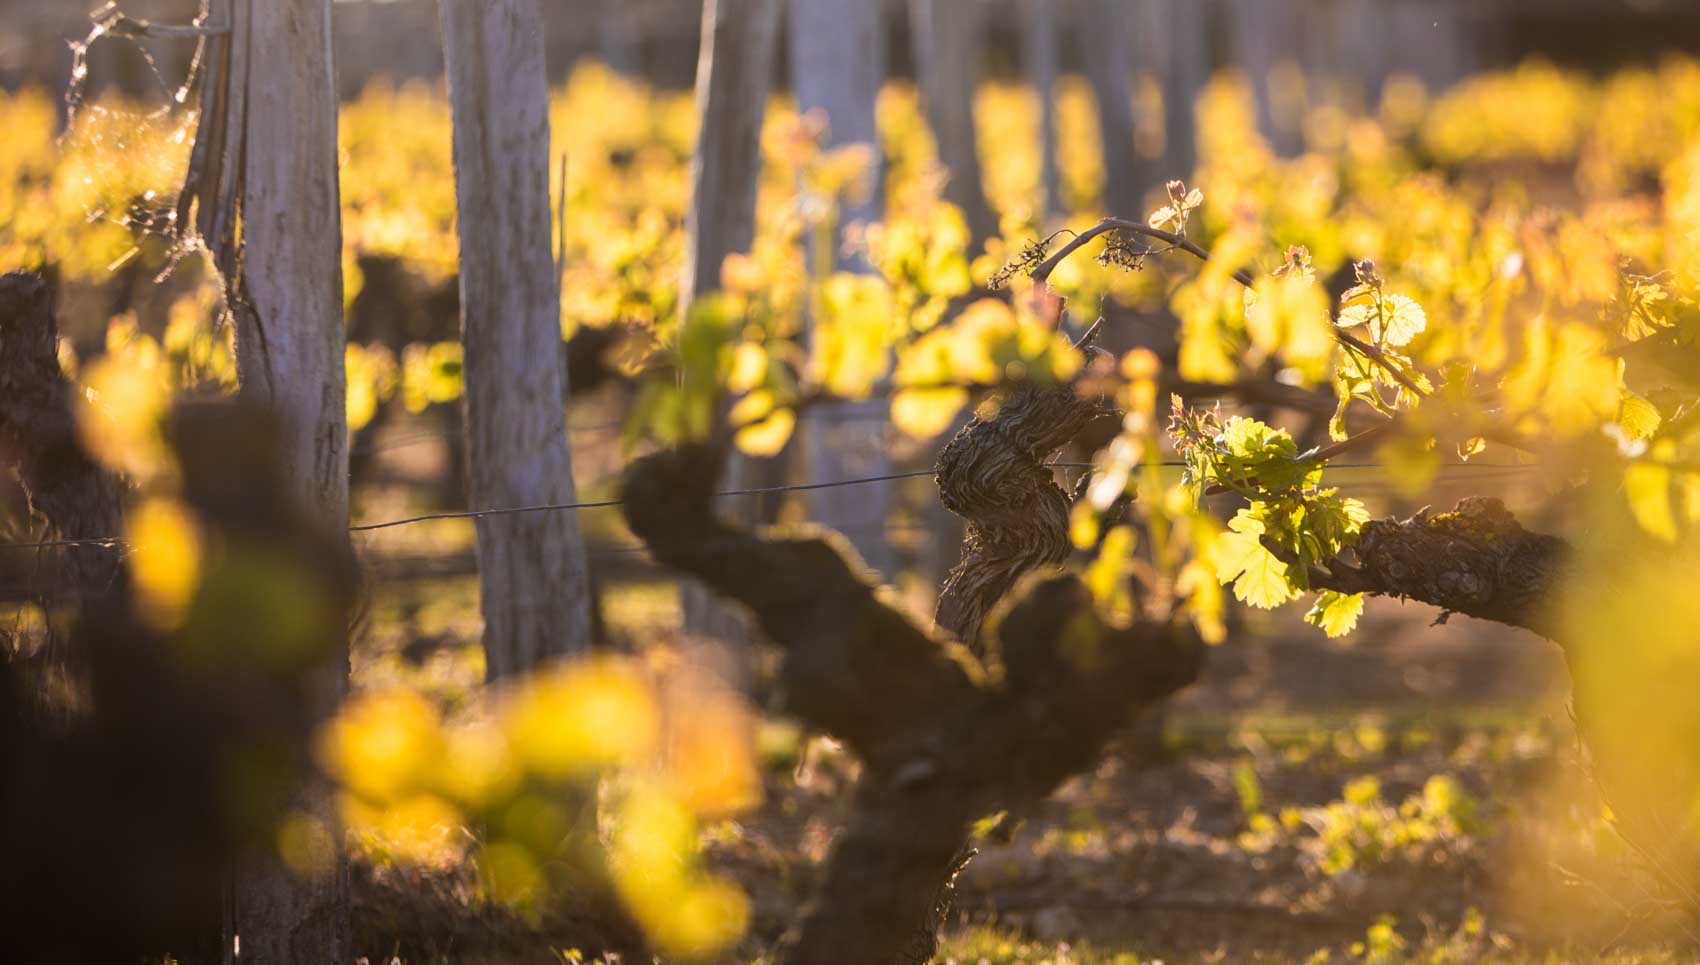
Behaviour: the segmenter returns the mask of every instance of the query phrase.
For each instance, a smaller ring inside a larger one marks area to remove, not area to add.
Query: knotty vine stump
[[[833,848],[822,882],[779,951],[785,963],[925,963],[934,954],[956,875],[972,852],[967,847],[971,823],[998,810],[1019,811],[1045,798],[1068,777],[1091,766],[1111,737],[1140,711],[1193,682],[1199,670],[1203,646],[1189,627],[1155,619],[1117,627],[1102,620],[1081,581],[1054,568],[1068,553],[1069,499],[1044,467],[1044,460],[1073,437],[1101,409],[1068,386],[1017,385],[1005,394],[996,416],[972,421],[946,448],[937,468],[941,499],[970,522],[964,554],[941,595],[938,628],[918,626],[872,580],[840,535],[814,528],[752,532],[722,522],[712,511],[712,488],[726,455],[724,446],[689,446],[647,457],[629,467],[622,490],[628,523],[661,562],[703,580],[714,591],[745,604],[784,654],[779,676],[788,713],[844,742],[864,763],[848,823]]]
[[[87,454],[78,435],[74,405],[76,386],[62,375],[58,359],[58,332],[52,288],[45,279],[32,273],[15,272],[0,276],[0,463],[15,479],[26,497],[30,512],[47,524],[47,538],[72,541],[108,539],[121,531],[124,483]],[[110,592],[122,570],[119,552],[114,546],[90,544],[65,547],[60,580],[27,580],[45,594],[68,587],[87,595]]]

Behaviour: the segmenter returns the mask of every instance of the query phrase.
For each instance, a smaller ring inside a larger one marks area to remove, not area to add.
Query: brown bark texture
[[[1444,617],[1457,613],[1528,629],[1550,638],[1556,636],[1556,598],[1572,555],[1571,547],[1562,538],[1526,531],[1499,499],[1488,497],[1466,497],[1449,512],[1433,514],[1426,509],[1405,520],[1379,519],[1363,524],[1350,560],[1338,559],[1307,574],[1313,589],[1395,596],[1440,607]],[[1284,555],[1277,546],[1270,549],[1279,557]]]
[[[935,479],[943,506],[968,522],[962,557],[942,587],[935,613],[937,625],[978,652],[984,620],[1023,575],[1041,566],[1062,564],[1072,549],[1068,538],[1071,498],[1056,483],[1044,460],[1077,436],[1091,420],[1107,411],[1099,402],[1078,397],[1070,384],[1048,387],[1022,385],[1011,390],[991,419],[973,418],[940,453]]]
[[[1065,387],[1014,389],[997,417],[966,428],[940,466],[940,486],[978,532],[957,572],[953,624],[971,632],[983,659],[943,626],[935,631],[916,625],[851,563],[841,536],[817,529],[753,533],[720,521],[711,510],[712,484],[723,456],[707,447],[690,447],[641,459],[628,471],[623,492],[628,523],[660,561],[703,580],[713,590],[746,606],[784,655],[780,673],[786,708],[810,726],[842,739],[865,762],[851,817],[826,866],[824,880],[781,949],[786,963],[921,963],[929,961],[949,909],[955,875],[974,853],[966,843],[973,821],[1001,810],[1022,811],[1094,761],[1110,738],[1142,710],[1190,683],[1199,671],[1203,648],[1191,630],[1150,621],[1119,628],[1102,621],[1083,585],[1072,576],[1032,571],[1066,552],[1067,498],[1041,467],[1042,458],[1071,437],[1097,407]]]
[[[48,538],[62,540],[107,539],[121,533],[124,483],[89,456],[78,438],[74,405],[76,387],[62,375],[57,356],[58,331],[51,288],[40,276],[18,272],[0,277],[0,459],[22,489],[32,513],[48,523]],[[85,596],[96,596],[114,589],[122,570],[120,551],[113,545],[68,546],[59,551],[63,564],[62,579],[46,583],[49,589],[72,588]]]
[[[312,769],[312,737],[323,721],[318,672],[325,650],[337,650],[352,610],[356,580],[345,536],[302,507],[289,486],[282,424],[267,411],[222,401],[181,407],[168,424],[168,438],[182,471],[182,498],[205,536],[203,570],[194,605],[174,630],[140,617],[123,571],[107,591],[82,597],[72,643],[88,682],[76,715],[46,719],[30,711],[40,683],[22,663],[0,659],[0,852],[7,855],[7,874],[0,888],[0,928],[11,960],[101,962],[229,960],[230,941],[218,942],[224,886],[233,861],[276,852],[278,823],[293,805],[291,792]],[[295,933],[279,958],[258,933],[244,931],[241,962],[322,961]],[[89,498],[92,489],[71,483],[55,499]]]

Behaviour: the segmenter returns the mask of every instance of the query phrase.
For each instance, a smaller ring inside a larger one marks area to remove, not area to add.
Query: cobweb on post
[[[64,98],[65,122],[59,142],[68,160],[80,166],[86,218],[129,230],[136,243],[107,268],[115,272],[140,255],[148,238],[167,243],[165,266],[156,280],[167,279],[187,255],[206,250],[220,270],[236,264],[234,228],[215,218],[201,190],[212,151],[205,135],[209,120],[206,107],[224,102],[209,99],[206,92],[229,79],[222,66],[228,63],[232,0],[200,0],[198,16],[189,24],[161,24],[133,17],[114,1],[92,12],[90,33],[80,41],[71,41],[72,66]],[[151,108],[121,101],[116,107],[90,100],[91,52],[102,41],[125,43],[145,62],[161,103]],[[186,75],[177,85],[166,78],[147,40],[196,44]],[[219,225],[223,234],[209,237],[202,228]]]

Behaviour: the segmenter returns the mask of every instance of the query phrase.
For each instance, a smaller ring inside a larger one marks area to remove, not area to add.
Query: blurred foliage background
[[[606,498],[632,455],[704,434],[727,396],[745,454],[782,458],[811,397],[890,397],[895,468],[924,473],[946,434],[1000,381],[1098,378],[1127,415],[1057,469],[1065,489],[1094,472],[1070,534],[1102,605],[1131,615],[1128,579],[1169,589],[1215,650],[1210,674],[1161,725],[1159,762],[1136,768],[1116,753],[971,866],[948,953],[963,961],[1065,961],[1328,956],[1383,961],[1681,956],[1692,936],[1693,833],[1700,818],[1692,568],[1700,498],[1693,423],[1700,261],[1700,60],[1665,51],[1700,33],[1700,19],[1675,4],[1522,6],[1501,16],[1448,6],[1449,36],[1395,45],[1367,78],[1301,55],[1256,78],[1226,53],[1197,101],[1175,103],[1152,70],[1132,76],[1143,162],[1161,161],[1167,114],[1196,112],[1196,167],[1150,173],[1141,211],[1111,211],[1091,84],[1066,70],[1054,90],[1059,204],[1046,210],[1040,96],[1016,69],[1017,8],[994,9],[973,110],[997,236],[975,245],[963,213],[942,201],[937,152],[904,52],[878,98],[879,144],[829,150],[780,85],[765,116],[756,242],[721,268],[720,292],[681,317],[680,279],[694,129],[695,4],[551,5],[562,335],[574,371],[569,423],[581,496]],[[784,928],[824,855],[856,763],[771,713],[770,666],[681,635],[674,588],[610,511],[584,513],[610,652],[500,688],[485,688],[469,522],[438,520],[356,536],[368,580],[353,652],[353,700],[313,744],[361,863],[364,941],[413,961],[582,957],[570,909],[606,894],[662,954],[687,959],[758,957]],[[60,293],[61,367],[79,386],[84,445],[138,485],[128,526],[140,613],[162,632],[179,628],[207,588],[205,528],[174,496],[177,472],[160,424],[174,397],[228,393],[236,375],[218,280],[158,232],[187,164],[194,111],[160,95],[182,63],[105,42],[85,101],[66,109],[62,51],[6,37],[0,68],[0,266],[46,270]],[[353,4],[342,11],[341,133],[355,523],[461,507],[455,211],[449,116],[429,4]],[[1475,622],[1428,629],[1431,611],[1313,590],[1258,538],[1277,534],[1307,563],[1333,557],[1367,520],[1472,494],[1500,496],[1533,528],[1570,538],[1580,557],[1561,615],[1563,658],[1530,636]],[[1003,268],[1045,256],[1035,245],[1111,214],[1176,230],[1213,253],[1211,262],[1122,250],[1142,271],[1065,260],[1049,277],[1076,320],[1105,316],[1115,359],[1095,372]],[[923,477],[904,481],[881,538],[897,552],[896,597],[924,622],[957,540]],[[1179,382],[1316,388],[1332,402],[1320,417],[1267,403],[1230,406],[1170,438],[1168,394]],[[801,244],[842,206],[878,187],[884,215],[847,233],[871,275],[818,270]],[[296,815],[277,829],[278,850],[304,875],[323,869],[330,830]],[[1399,416],[1400,431],[1324,468],[1305,454],[1352,436],[1379,413]],[[19,598],[6,604],[16,650],[27,651],[59,614]],[[1422,385],[1416,393],[1334,342],[1355,328]],[[0,4],[27,36],[77,35],[41,4]],[[16,543],[34,538],[23,494],[8,487],[4,531]],[[795,523],[809,505],[798,495],[762,497],[761,518]],[[434,913],[453,923],[421,937],[409,922]],[[1319,632],[1277,606],[1302,597]],[[1566,698],[1597,742],[1581,751]],[[1423,42],[1448,44],[1444,64],[1411,52]],[[1128,522],[1108,512],[1128,492],[1138,508]],[[1205,485],[1226,486],[1237,502],[1202,500]],[[775,482],[814,483],[780,461]]]

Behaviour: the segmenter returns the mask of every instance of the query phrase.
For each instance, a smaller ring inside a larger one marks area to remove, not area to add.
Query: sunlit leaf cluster
[[[386,690],[356,697],[319,739],[318,758],[342,786],[340,811],[350,834],[364,854],[379,862],[446,868],[471,860],[485,896],[525,913],[539,913],[562,896],[601,892],[617,898],[664,952],[685,959],[711,958],[741,938],[749,916],[747,899],[733,883],[704,869],[697,853],[706,825],[742,811],[761,799],[753,717],[740,698],[702,670],[671,661],[648,662],[608,657],[569,663],[534,675],[450,716],[410,690]]]

